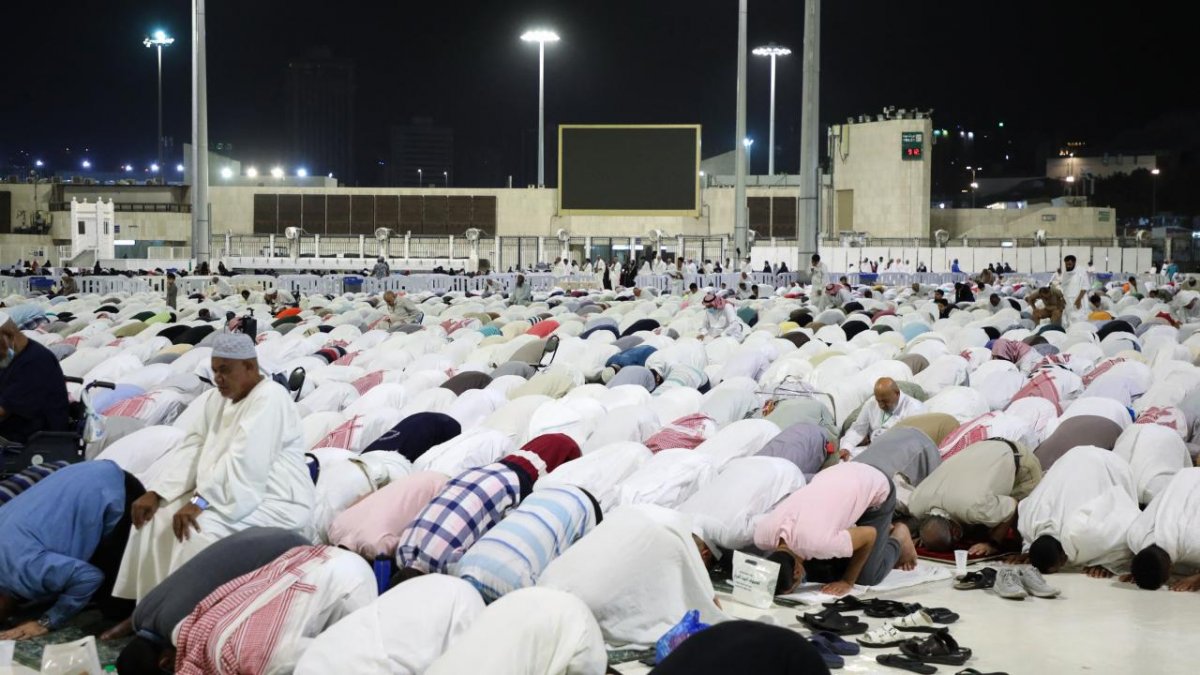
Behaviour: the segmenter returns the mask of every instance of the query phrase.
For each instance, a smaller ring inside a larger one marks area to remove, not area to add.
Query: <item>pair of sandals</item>
[[[899,618],[906,617],[923,610],[935,623],[946,624],[952,624],[959,619],[959,615],[946,608],[924,608],[920,603],[904,603],[896,601],[880,599],[862,600],[850,594],[834,602],[824,603],[824,607],[840,612],[862,611],[867,616],[873,618]]]
[[[877,656],[876,660],[878,664],[926,675],[931,675],[937,672],[937,668],[928,664],[955,665],[963,665],[972,655],[972,650],[960,646],[947,629],[942,628],[922,640],[916,638],[907,640],[900,644],[900,654],[888,654]]]
[[[904,634],[915,632],[933,633],[945,629],[935,624],[926,611],[918,610],[911,614],[900,618],[893,622],[884,624],[878,629],[872,630],[856,640],[860,645],[872,648],[888,648],[898,646],[910,640],[912,636]]]
[[[837,634],[827,631],[819,631],[813,633],[809,638],[810,643],[815,647],[828,668],[837,669],[844,667],[845,662],[843,657],[857,655],[860,651],[859,646],[843,639]]]

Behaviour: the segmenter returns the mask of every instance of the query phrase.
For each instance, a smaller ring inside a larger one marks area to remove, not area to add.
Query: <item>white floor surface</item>
[[[1077,572],[1046,575],[1047,583],[1064,591],[1060,597],[1049,601],[1030,597],[1022,601],[1003,600],[989,591],[958,591],[949,580],[872,596],[920,603],[928,607],[947,607],[962,617],[948,628],[961,646],[973,649],[973,658],[961,667],[937,666],[939,673],[951,674],[969,666],[985,673],[1002,672],[1017,675],[1084,673],[1121,675],[1146,674],[1165,675],[1198,673],[1196,645],[1200,645],[1200,593],[1150,592],[1112,580],[1091,579]],[[729,595],[720,594],[721,603],[728,613],[742,619],[757,619],[768,613],[777,623],[807,634],[796,618],[797,613],[818,611],[775,607],[764,611],[735,602]],[[902,673],[906,671],[881,666],[874,661],[876,654],[897,653],[898,649],[863,649],[859,655],[846,657],[846,666],[836,673]],[[635,662],[617,667],[622,674],[648,673],[651,669]],[[873,629],[887,620],[868,618],[857,612]]]

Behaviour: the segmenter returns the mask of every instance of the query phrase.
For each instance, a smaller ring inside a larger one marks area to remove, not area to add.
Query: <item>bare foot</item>
[[[129,617],[101,634],[99,637],[100,640],[105,641],[121,639],[129,636],[133,634],[132,617]]]
[[[1185,578],[1177,582],[1170,585],[1170,589],[1173,591],[1187,592],[1200,590],[1200,574],[1196,574]]]
[[[896,539],[900,545],[901,553],[896,565],[896,569],[907,571],[915,569],[917,564],[917,551],[910,532],[907,526],[903,523],[897,522],[892,525],[891,534],[892,538]]]
[[[1106,568],[1098,566],[1089,566],[1084,569],[1085,574],[1090,578],[1105,579],[1110,578],[1115,575]]]
[[[1122,574],[1118,579],[1119,582],[1126,583],[1134,583],[1134,578],[1132,574]]]

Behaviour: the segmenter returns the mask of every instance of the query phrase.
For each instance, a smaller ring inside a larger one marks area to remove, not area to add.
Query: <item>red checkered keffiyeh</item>
[[[111,406],[101,413],[106,417],[128,417],[137,418],[148,406],[154,402],[155,392],[149,392],[144,394],[132,397],[119,402]]]
[[[1041,372],[1036,375],[1013,397],[1012,401],[1033,397],[1044,398],[1053,403],[1058,414],[1062,415],[1062,407],[1058,388],[1052,376],[1047,372]]]
[[[297,594],[315,592],[317,587],[299,581],[309,569],[329,559],[328,546],[302,546],[290,550],[270,564],[226,583],[207,596],[183,622],[179,634],[176,671],[179,675],[243,674],[256,675],[266,672],[282,631],[289,610]],[[252,611],[247,611],[252,604],[258,604]]]
[[[678,448],[693,449],[708,439],[705,432],[706,426],[713,423],[712,417],[701,414],[693,414],[676,420],[659,431],[646,440],[646,447],[656,453],[662,450]]]
[[[352,364],[355,359],[360,355],[360,352],[350,352],[334,361],[331,365],[347,366]]]
[[[1070,354],[1053,354],[1044,357],[1035,364],[1033,371],[1038,372],[1054,368],[1069,368]]]
[[[1115,357],[1104,360],[1098,364],[1082,377],[1082,382],[1084,386],[1088,386],[1095,380],[1110,370],[1118,364],[1126,361],[1126,359],[1121,357]]]
[[[365,395],[369,390],[382,383],[384,378],[384,371],[374,371],[356,380],[352,384],[360,395]]]
[[[352,446],[355,434],[363,427],[359,422],[361,415],[356,415],[332,430],[322,439],[315,444],[312,448],[337,448],[349,450]]]
[[[957,454],[971,445],[988,439],[990,434],[989,421],[996,415],[995,411],[980,416],[968,422],[957,429],[949,436],[945,438],[939,448],[939,453],[944,461]]]
[[[1162,407],[1154,406],[1143,411],[1134,422],[1136,424],[1154,424],[1168,428],[1175,431],[1186,430],[1186,423],[1181,412],[1177,408],[1169,407]]]

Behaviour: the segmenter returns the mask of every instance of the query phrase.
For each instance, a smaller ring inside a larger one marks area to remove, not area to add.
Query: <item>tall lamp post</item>
[[[757,56],[770,57],[771,72],[770,81],[769,143],[768,175],[773,177],[775,173],[774,164],[775,136],[776,65],[776,57],[791,55],[790,49],[772,43],[765,46],[754,49],[752,53]]]
[[[559,42],[560,38],[554,31],[543,29],[535,29],[527,31],[521,35],[521,40],[527,42],[536,42],[539,46],[539,105],[537,183],[539,188],[545,186],[544,169],[545,156],[544,145],[545,138],[544,91],[544,60],[546,42]]]
[[[163,47],[171,45],[175,40],[160,29],[155,31],[152,36],[144,39],[144,45],[148,48],[155,48],[157,52],[158,77],[157,82],[158,125],[157,148],[157,162],[158,166],[163,166],[163,148],[164,144],[163,121],[162,56]]]
[[[1157,185],[1157,179],[1161,172],[1158,168],[1155,168],[1150,171],[1152,178],[1152,218],[1157,216],[1157,203],[1156,199]]]
[[[418,168],[417,170],[419,181],[419,188],[423,187],[423,172],[421,168]]]
[[[753,139],[749,138],[744,138],[743,143],[746,153],[746,171],[748,175],[753,175],[752,162],[752,147],[754,143]]]

